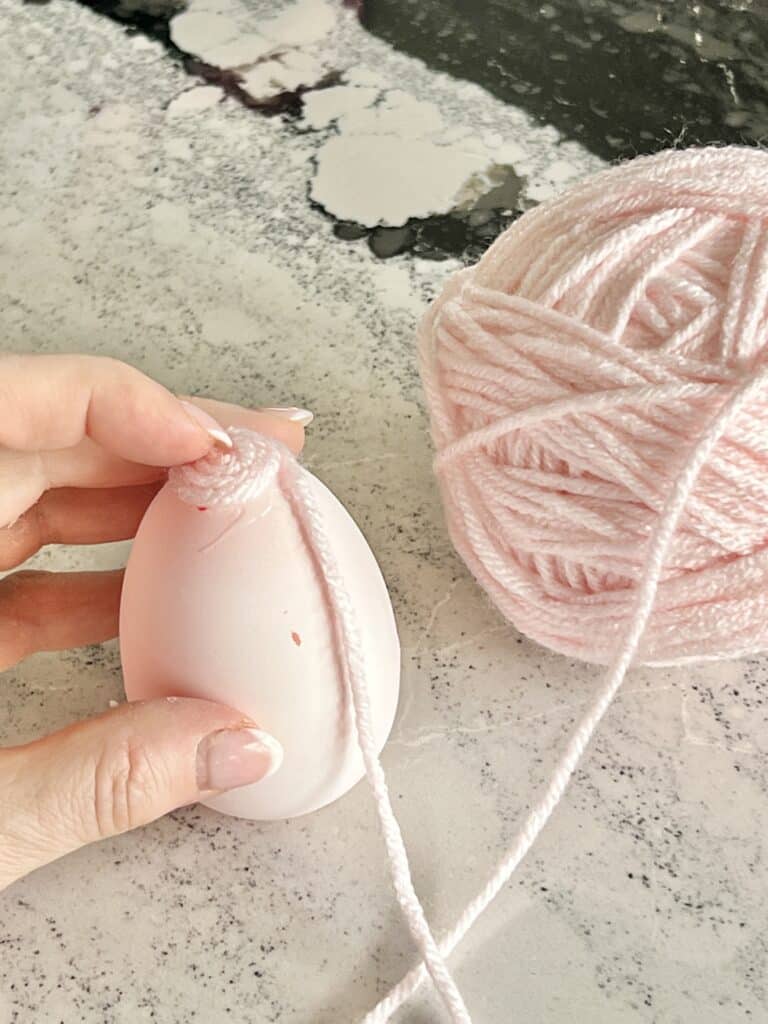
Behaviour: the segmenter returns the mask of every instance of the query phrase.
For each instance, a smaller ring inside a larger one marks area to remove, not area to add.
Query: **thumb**
[[[171,698],[130,704],[26,745],[0,751],[0,889],[30,871],[88,843],[143,825],[178,807],[219,792],[258,781],[278,769],[283,750],[275,739],[232,709],[201,700]]]

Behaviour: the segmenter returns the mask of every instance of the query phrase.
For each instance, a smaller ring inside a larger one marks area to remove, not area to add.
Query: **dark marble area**
[[[186,5],[185,0],[76,0],[101,14],[126,25],[130,31],[138,31],[151,38],[157,39],[165,44],[171,53],[181,54],[173,45],[170,39],[169,23],[172,17],[184,9]]]
[[[437,70],[478,83],[504,101],[515,104],[606,159],[634,156],[674,144],[738,143],[759,144],[768,139],[768,2],[764,0],[717,2],[582,0],[549,0],[543,3],[507,0],[366,0],[361,15],[364,26],[402,51],[418,57]]]
[[[537,4],[522,0],[363,0],[345,5],[355,8],[365,29],[443,73],[476,82],[503,101],[519,107],[606,160],[626,158],[664,148],[717,142],[759,145],[768,139],[768,0],[732,0],[720,2],[581,0],[550,0]],[[383,259],[406,252],[433,260],[456,256],[466,263],[477,259],[501,230],[523,211],[518,177],[506,167],[498,183],[471,205],[440,216],[410,220],[404,227],[368,227],[334,220],[334,235],[345,240],[365,239],[373,253]],[[181,61],[190,74],[218,86],[258,114],[283,117],[301,131],[302,94],[344,81],[343,68],[310,86],[257,101],[241,88],[239,72],[210,66],[179,50],[170,39],[169,20],[185,6],[183,0],[78,0],[102,14],[164,43],[170,58]]]

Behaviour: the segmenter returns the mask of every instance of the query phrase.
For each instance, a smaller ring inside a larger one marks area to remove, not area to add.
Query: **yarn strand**
[[[562,798],[595,732],[614,699],[635,656],[644,630],[651,614],[666,556],[682,513],[700,472],[723,433],[744,404],[763,386],[768,378],[768,369],[743,384],[721,410],[708,429],[695,445],[682,472],[676,478],[665,508],[650,539],[643,580],[638,588],[636,605],[629,630],[601,689],[596,699],[572,736],[550,779],[546,790],[536,807],[531,811],[507,854],[500,862],[485,885],[465,909],[439,946],[442,955],[447,958],[507,882],[533,845]],[[364,1017],[363,1024],[384,1024],[420,986],[427,975],[422,965],[407,974],[375,1008]]]
[[[322,518],[300,466],[286,461],[284,465],[285,490],[297,517],[307,534],[336,617],[352,702],[358,742],[380,822],[395,891],[408,927],[422,956],[426,974],[430,976],[454,1024],[471,1024],[471,1018],[429,927],[423,909],[414,889],[404,840],[392,806],[383,768],[377,754],[371,726],[369,697],[366,684],[365,661],[354,612],[323,527]]]
[[[383,1024],[430,977],[453,1024],[472,1024],[446,960],[526,857],[559,804],[632,665],[668,665],[739,657],[768,649],[768,396],[768,154],[752,148],[712,148],[642,157],[604,172],[522,216],[492,245],[477,265],[453,276],[422,322],[419,355],[449,533],[461,557],[497,606],[521,633],[555,650],[608,668],[507,852],[440,942],[436,942],[414,888],[408,858],[373,735],[362,636],[309,482],[310,477],[283,446],[247,431],[232,431],[236,451],[171,471],[168,479],[186,501],[210,488],[213,504],[234,505],[251,500],[268,481],[278,480],[307,544],[327,596],[356,737],[379,818],[395,893],[422,960],[366,1015],[362,1024]]]
[[[505,617],[524,635],[570,657],[607,666],[626,630],[629,601],[643,568],[643,551],[689,445],[768,356],[768,154],[755,149],[725,148],[662,153],[621,164],[526,213],[496,240],[477,265],[454,275],[426,314],[420,329],[420,361],[448,527],[457,551]],[[702,472],[682,518],[638,656],[643,663],[670,665],[757,653],[768,648],[768,616],[761,613],[766,591],[764,512],[768,498],[768,436],[763,396],[736,416]],[[591,483],[611,498],[578,496],[573,488]]]
[[[713,148],[660,153],[608,169],[521,217],[495,241],[478,263],[452,276],[421,322],[420,367],[437,455],[435,461],[449,531],[459,554],[503,614],[525,635],[572,657],[608,665],[608,671],[508,852],[439,945],[446,959],[519,865],[555,810],[632,663],[677,664],[739,656],[768,648],[766,506],[768,454],[765,387],[768,326],[768,155],[754,148]],[[365,1017],[365,1024],[385,1022],[424,980],[423,966],[413,970]]]
[[[370,785],[383,836],[395,893],[412,936],[453,1024],[471,1024],[469,1013],[433,936],[414,887],[403,837],[393,809],[383,768],[379,759],[372,725],[370,698],[367,687],[365,656],[355,611],[343,580],[309,481],[310,477],[287,448],[273,440],[246,429],[234,427],[228,431],[235,447],[229,452],[214,451],[196,463],[170,469],[169,481],[178,497],[189,504],[236,508],[252,500],[270,485],[276,483],[288,501],[314,560],[329,603],[340,656],[352,705],[356,738]]]

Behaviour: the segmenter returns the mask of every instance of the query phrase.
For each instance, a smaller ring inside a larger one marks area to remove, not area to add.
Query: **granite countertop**
[[[348,506],[368,537],[391,589],[403,644],[403,688],[397,722],[383,757],[413,861],[416,886],[440,935],[500,857],[599,681],[599,673],[527,643],[495,612],[451,549],[441,517],[414,358],[415,321],[449,274],[480,253],[511,218],[612,159],[682,141],[758,141],[767,128],[766,20],[756,3],[452,3],[398,0],[346,6],[333,0],[194,0],[176,10],[157,0],[1,2],[0,193],[0,302],[3,346],[18,351],[85,351],[125,358],[171,387],[253,405],[295,404],[315,410],[305,460]],[[706,1024],[767,1019],[765,873],[768,797],[765,659],[630,674],[559,811],[522,867],[450,961],[477,1023]],[[13,886],[0,898],[0,1023],[339,1024],[356,1021],[414,961],[413,949],[394,902],[369,791],[363,782],[338,803],[302,820],[259,825],[188,807],[145,829],[73,854]],[[122,700],[118,647],[34,656],[0,679],[0,743],[22,742]],[[124,544],[43,552],[35,561],[44,567],[114,566],[125,560]],[[396,1019],[413,1024],[442,1019],[425,990]]]

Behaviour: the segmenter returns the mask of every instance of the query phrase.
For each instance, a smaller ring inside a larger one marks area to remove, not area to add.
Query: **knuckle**
[[[130,736],[125,738],[116,746],[104,752],[95,765],[93,792],[93,815],[95,830],[98,838],[106,838],[132,829],[146,823],[152,817],[153,796],[158,790],[158,778],[150,753],[140,737]]]

